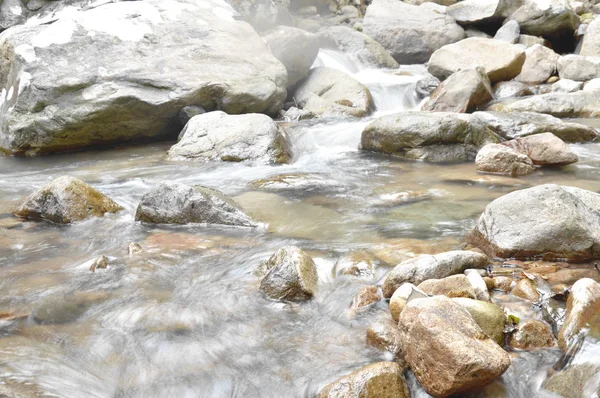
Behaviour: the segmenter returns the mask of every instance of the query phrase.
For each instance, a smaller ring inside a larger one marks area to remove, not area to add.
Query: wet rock
[[[349,253],[338,261],[336,264],[336,268],[339,273],[343,275],[348,275],[365,278],[373,278],[375,273],[374,255],[362,251],[354,251]]]
[[[600,57],[600,18],[595,18],[589,25],[583,37],[581,48],[579,55],[581,56]]]
[[[261,114],[229,115],[220,111],[215,111],[196,116],[191,119],[180,134],[178,143],[171,147],[166,155],[169,160],[203,160],[242,161],[251,160],[272,163],[287,163],[291,158],[291,145],[286,132],[267,116]]]
[[[480,253],[468,251],[451,251],[433,255],[422,255],[402,262],[395,267],[387,276],[382,286],[384,297],[389,298],[396,290],[401,285],[406,282],[415,284],[419,284],[429,279],[440,279],[452,275],[460,273],[469,268],[483,268],[488,264],[488,260],[486,256]]]
[[[512,334],[508,340],[509,346],[514,349],[529,350],[540,348],[546,348],[555,347],[556,343],[550,326],[546,323],[542,321],[531,319],[520,323]]]
[[[270,298],[278,300],[295,301],[305,301],[311,299],[316,291],[318,282],[316,266],[311,257],[295,246],[287,246],[280,249],[276,252],[265,262],[261,266],[261,273],[264,275],[261,280],[260,286],[260,290]]]
[[[30,219],[41,219],[57,223],[66,224],[92,217],[101,217],[106,213],[115,213],[123,208],[106,196],[80,180],[69,176],[64,176],[56,179],[32,194],[21,204],[14,214],[18,217]]]
[[[94,272],[98,269],[104,269],[108,268],[109,264],[109,259],[105,256],[100,256],[94,260],[89,269],[92,272]]]
[[[178,114],[178,118],[182,126],[184,126],[194,117],[206,113],[206,112],[202,107],[193,105],[188,105],[190,106],[185,106],[180,110]]]
[[[403,373],[403,369],[399,364],[392,362],[379,362],[364,367],[328,385],[319,393],[318,398],[359,398],[363,397],[394,398],[409,398],[410,394]]]
[[[452,17],[460,24],[464,26],[494,24],[500,22],[510,15],[516,8],[514,2],[499,0],[463,0],[447,8],[447,13]]]
[[[20,25],[1,38],[3,72],[0,76],[0,87],[7,87],[2,93],[0,113],[0,148],[15,154],[37,154],[118,143],[149,137],[167,137],[179,130],[178,113],[184,105],[196,105],[208,110],[219,109],[231,114],[256,112],[277,115],[286,96],[286,70],[248,23],[233,20],[231,7],[220,0],[215,3],[208,0],[149,0],[145,1],[108,3],[85,11],[72,13],[51,23]],[[75,64],[78,68],[65,68]]]
[[[301,81],[296,88],[293,96],[300,107],[311,112],[316,115],[323,115],[327,116],[336,115],[346,115],[360,117],[364,116],[370,113],[373,107],[373,101],[369,89],[351,77],[344,73],[335,69],[327,67],[318,67],[312,69],[307,78]]]
[[[600,77],[600,56],[592,57],[571,54],[562,56],[558,59],[557,66],[559,77],[562,79],[568,79],[578,81],[587,81]]]
[[[507,82],[501,82],[497,83],[494,87],[494,97],[497,99],[502,99],[526,96],[533,95],[533,91],[526,84],[516,81],[511,81]]]
[[[427,62],[433,52],[445,45],[459,41],[465,37],[464,30],[450,17],[442,13],[436,12],[426,5],[416,6],[393,0],[374,0],[368,8],[363,22],[364,32],[385,47],[399,64],[414,64]]]
[[[482,67],[468,69],[463,69],[454,73],[445,80],[431,93],[431,97],[422,107],[422,111],[449,112],[472,112],[479,106],[485,104],[493,99],[493,94],[490,81]]]
[[[190,186],[173,182],[163,182],[153,188],[143,196],[136,212],[135,219],[143,222],[161,224],[176,224],[199,223],[252,227],[257,225],[240,207],[237,203],[219,191],[210,188],[198,186]]]
[[[539,44],[535,44],[526,50],[526,58],[520,73],[516,78],[516,80],[526,83],[533,84],[538,84],[546,82],[549,78],[555,74],[557,70],[557,63],[560,57],[559,55],[549,48]]]
[[[345,53],[351,59],[355,62],[368,67],[381,68],[397,68],[398,64],[383,46],[368,36],[351,28],[343,26],[330,26],[320,29],[317,35],[318,36],[321,47],[336,49]]]
[[[512,289],[514,284],[515,284],[513,279],[509,277],[501,276],[495,276],[493,279],[494,285],[494,289],[500,290],[506,292],[510,292]]]
[[[428,70],[431,74],[443,80],[459,70],[469,67],[480,66],[484,68],[491,82],[494,83],[511,79],[520,73],[526,57],[524,51],[518,47],[502,41],[482,38],[469,38],[456,43],[447,45],[434,52],[429,61]]]
[[[460,305],[468,311],[475,321],[485,334],[497,343],[502,346],[504,339],[504,330],[506,322],[506,316],[503,309],[498,305],[485,301],[475,300],[468,298],[453,298],[452,300]]]
[[[514,287],[511,292],[512,295],[519,297],[523,299],[528,300],[535,303],[539,302],[541,297],[536,287],[535,282],[527,278],[522,278],[524,279],[519,280]]]
[[[520,138],[502,143],[502,144],[511,148],[525,155],[536,165],[549,165],[556,166],[572,164],[578,162],[578,156],[570,150],[569,146],[562,140],[551,133],[542,133]]]
[[[397,323],[399,319],[401,313],[410,299],[418,298],[427,297],[427,294],[421,290],[411,283],[404,283],[395,290],[390,299],[389,304],[389,309],[393,320]]]
[[[487,144],[478,152],[475,160],[476,170],[480,172],[497,174],[515,176],[520,176],[529,174],[533,172],[535,168],[531,160],[525,155],[519,152],[514,149],[501,144]]]
[[[475,299],[482,301],[489,301],[490,297],[488,288],[487,283],[481,275],[481,271],[486,274],[488,273],[484,270],[480,269],[468,269],[464,271],[464,274],[468,279],[475,293]]]
[[[600,393],[600,386],[598,386],[598,375],[600,372],[600,365],[589,362],[571,365],[566,369],[551,376],[543,383],[542,388],[551,392],[555,393],[564,398],[586,398],[591,397]]]
[[[367,345],[375,347],[379,349],[388,351],[394,354],[395,357],[401,357],[402,346],[400,336],[400,332],[397,325],[397,321],[387,318],[382,317],[376,321],[367,329],[366,336],[366,341]]]
[[[321,175],[317,174],[293,173],[287,174],[278,174],[262,179],[253,181],[248,185],[254,188],[273,190],[290,190],[307,191],[334,186],[339,183],[332,179],[328,179]]]
[[[286,112],[280,112],[280,114],[283,113],[282,117],[284,121],[293,122],[314,118],[316,115],[311,112],[307,110],[301,109],[294,107],[290,107]]]
[[[457,395],[478,390],[500,376],[510,366],[510,359],[506,352],[484,333],[466,309],[444,296],[416,299],[411,301],[401,314],[399,324],[406,360],[419,382],[428,393],[434,396],[446,396]]]
[[[263,39],[268,44],[272,54],[285,66],[288,74],[287,89],[292,88],[295,84],[306,76],[317,56],[319,51],[319,41],[316,35],[303,30],[288,26],[279,26],[270,30],[263,35]]]
[[[514,20],[510,20],[500,28],[495,34],[494,39],[504,41],[513,44],[517,43],[519,39],[520,35],[520,28],[518,22]]]
[[[429,96],[440,84],[440,80],[432,75],[428,74],[417,82],[415,88],[417,94],[420,98],[424,98]]]
[[[356,309],[374,304],[378,302],[382,299],[379,293],[379,288],[376,286],[365,286],[357,295],[354,299],[352,304],[352,308]]]
[[[555,135],[566,142],[587,142],[596,140],[598,137],[598,132],[592,127],[581,124],[564,121],[553,116],[530,112],[509,113],[495,112],[475,112],[473,115],[498,135],[508,140],[531,135],[549,132]]]
[[[418,288],[426,294],[431,296],[442,295],[453,298],[454,297],[461,297],[475,299],[476,294],[468,278],[464,275],[454,275],[441,279],[429,279],[418,285]]]
[[[573,284],[567,303],[567,308],[563,324],[559,331],[558,340],[560,348],[565,351],[571,340],[586,328],[588,333],[600,340],[600,284],[592,279],[588,278],[583,278]]]
[[[536,1],[526,2],[513,13],[510,18],[518,22],[522,32],[529,35],[538,36],[543,36],[549,38],[571,37],[579,25],[579,17],[574,13],[567,0],[551,0],[549,1]]]
[[[577,188],[546,184],[507,194],[491,202],[482,214],[468,240],[485,251],[491,257],[526,259],[535,258],[549,260],[585,261],[600,256],[600,220],[597,216],[600,206],[600,194]]]
[[[128,253],[130,256],[134,256],[143,253],[144,251],[143,247],[142,247],[139,243],[133,242],[128,245]]]
[[[478,123],[473,123],[469,115],[462,115],[453,113],[406,112],[380,117],[366,126],[362,133],[361,142],[361,149],[390,154],[413,160],[422,160],[432,162],[451,162],[466,161],[474,159],[478,148],[489,142],[498,142],[499,140],[486,126]]]
[[[591,117],[600,117],[600,90],[595,91],[584,91],[572,93],[553,93],[538,95],[522,99],[509,103],[497,103],[493,104],[487,108],[488,111],[509,112],[532,112],[543,113],[562,118]]]

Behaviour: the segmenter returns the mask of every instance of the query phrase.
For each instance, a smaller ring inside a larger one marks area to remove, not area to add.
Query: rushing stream
[[[580,163],[556,170],[546,169],[518,179],[477,175],[473,164],[440,165],[410,162],[359,152],[361,129],[376,115],[419,108],[414,86],[423,67],[401,68],[406,73],[362,69],[337,53],[322,51],[316,63],[344,70],[369,87],[379,110],[371,117],[359,120],[331,119],[284,123],[294,144],[294,162],[284,166],[255,165],[246,163],[176,163],[163,159],[172,142],[37,158],[0,158],[0,311],[24,316],[21,321],[0,321],[0,380],[30,384],[55,397],[312,397],[326,384],[368,363],[392,358],[365,345],[365,330],[379,314],[388,313],[385,301],[361,311],[349,309],[353,298],[364,285],[377,283],[387,270],[382,266],[371,280],[340,275],[338,261],[351,251],[371,250],[380,262],[392,264],[419,253],[435,253],[464,247],[464,237],[487,204],[510,191],[549,182],[600,191],[600,144],[572,145]],[[234,197],[262,225],[260,229],[142,225],[133,218],[139,198],[157,182],[167,180],[215,187]],[[16,221],[9,212],[26,196],[52,179],[67,174],[85,180],[126,208],[122,212],[65,226]],[[319,268],[320,288],[314,300],[301,304],[284,304],[267,300],[260,294],[254,269],[280,246],[296,244],[313,256]],[[556,349],[513,354],[513,364],[488,396],[526,397],[543,396],[538,388],[562,353]],[[521,316],[542,318],[527,301],[499,296],[494,298]],[[250,182],[282,174],[290,175],[295,182],[256,188]],[[112,265],[106,272],[88,272],[91,261],[102,254],[108,256]],[[146,253],[131,258],[126,252],[129,242],[140,242]],[[590,344],[577,355],[598,358],[600,349]],[[413,397],[427,397],[412,379]]]

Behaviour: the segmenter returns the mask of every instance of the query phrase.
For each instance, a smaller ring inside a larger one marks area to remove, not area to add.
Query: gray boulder
[[[545,166],[545,165],[558,166],[566,165],[578,162],[578,156],[570,150],[569,146],[563,141],[552,133],[542,133],[504,142],[502,145],[509,147],[525,155],[536,165]]]
[[[588,26],[582,41],[581,49],[579,55],[583,56],[600,57],[600,18],[595,18]]]
[[[520,33],[520,28],[518,22],[513,20],[510,20],[500,28],[495,34],[494,39],[509,42],[507,43],[514,44],[519,41]]]
[[[270,30],[263,35],[263,39],[267,42],[272,53],[286,68],[288,74],[287,89],[292,88],[295,84],[306,76],[317,56],[319,51],[319,42],[317,36],[312,33],[292,27],[286,26],[280,26]]]
[[[588,278],[583,278],[573,284],[567,303],[567,308],[564,321],[559,331],[558,338],[559,345],[562,350],[566,351],[573,338],[585,329],[586,333],[597,339],[600,338],[600,284],[592,279]]]
[[[305,301],[311,299],[316,291],[318,282],[316,266],[311,257],[295,246],[287,246],[280,249],[276,252],[265,262],[261,264],[259,272],[263,275],[260,284],[260,290],[270,298],[278,300],[295,301]]]
[[[267,46],[248,23],[233,20],[233,10],[221,0],[149,0],[109,3],[89,10],[70,14],[51,23],[39,25],[29,24],[15,27],[0,37],[0,87],[7,87],[0,95],[0,148],[15,154],[32,154],[61,151],[143,138],[165,136],[179,132],[178,113],[185,105],[196,105],[208,110],[220,109],[232,114],[251,112],[277,114],[285,98],[287,74],[282,64],[270,54]]]
[[[188,123],[190,119],[196,116],[206,113],[206,111],[201,107],[193,105],[188,105],[190,106],[185,106],[180,110],[178,114],[178,118],[182,126],[184,126]]]
[[[524,259],[536,258],[552,261],[585,261],[600,257],[600,194],[573,187],[560,186],[552,184],[547,184],[513,192],[496,199],[487,206],[469,237],[469,241],[482,249],[492,257]]]
[[[515,177],[530,174],[535,170],[533,163],[527,156],[514,149],[501,144],[487,144],[478,151],[475,161],[475,167],[478,172],[506,175]]]
[[[578,81],[587,81],[596,78],[600,78],[600,56],[591,57],[571,54],[559,57],[557,64],[558,72],[560,79],[568,79]]]
[[[431,93],[431,97],[422,107],[422,111],[449,112],[458,112],[462,113],[474,111],[479,106],[485,104],[493,99],[493,94],[490,81],[482,67],[459,70],[445,80]]]
[[[368,36],[351,28],[344,26],[328,26],[319,30],[317,34],[321,47],[336,49],[345,53],[351,59],[355,62],[368,67],[381,68],[397,68],[398,64],[383,46]]]
[[[478,149],[486,143],[499,142],[499,138],[484,125],[474,122],[476,120],[468,115],[452,113],[406,112],[379,117],[364,128],[361,139],[361,148],[365,150],[394,155],[413,160],[422,160],[432,162],[449,162],[466,161],[474,159]]]
[[[465,37],[464,30],[455,23],[454,19],[444,14],[435,11],[425,5],[417,6],[411,5],[395,0],[374,0],[367,10],[363,23],[363,32],[378,42],[391,53],[392,57],[400,64],[411,64],[427,62],[433,52],[445,45],[459,41]]]
[[[326,116],[337,115],[346,115],[358,117],[364,116],[370,113],[373,107],[373,100],[367,87],[366,87],[350,76],[338,70],[327,67],[318,67],[311,70],[308,76],[298,84],[293,96],[298,105],[303,109],[311,112],[316,115],[322,115]]]
[[[492,83],[511,79],[519,74],[525,60],[525,54],[523,50],[518,47],[502,41],[492,39],[478,38],[469,38],[453,44],[447,45],[434,52],[429,61],[428,68],[429,72],[443,81],[452,74],[461,69],[477,66],[483,67]]]
[[[514,81],[502,82],[497,83],[493,88],[494,90],[494,98],[499,100],[502,99],[520,97],[526,96],[533,95],[533,92],[529,86],[521,82],[513,80]]]
[[[425,98],[431,95],[431,93],[440,85],[440,80],[431,74],[427,74],[419,80],[418,80],[415,86],[415,90],[419,98]]]
[[[549,48],[539,44],[535,44],[526,50],[526,58],[520,73],[516,78],[516,80],[526,83],[535,84],[544,83],[557,72],[557,62],[559,58],[559,55]]]
[[[197,116],[191,119],[180,134],[178,143],[171,147],[167,154],[169,160],[209,160],[236,161],[254,160],[269,163],[287,163],[291,157],[291,146],[286,132],[269,117],[262,114],[228,115],[224,112],[216,111]]]
[[[547,1],[527,1],[512,14],[510,18],[518,22],[521,30],[525,34],[536,36],[542,36],[552,39],[558,39],[572,36],[579,25],[579,18],[572,9],[569,4],[568,0],[549,0]]]
[[[551,93],[539,95],[521,99],[508,103],[499,102],[491,105],[485,109],[489,111],[506,112],[533,112],[546,114],[561,118],[596,117],[600,117],[600,89],[593,91],[583,91],[571,93]]]
[[[390,298],[399,286],[407,282],[417,285],[429,279],[441,279],[452,275],[461,273],[467,269],[472,268],[483,268],[489,263],[487,258],[484,254],[468,251],[451,251],[433,255],[422,255],[402,262],[395,267],[387,276],[382,286],[384,297]]]
[[[210,188],[198,186],[190,186],[173,182],[165,182],[156,186],[143,196],[135,214],[135,220],[148,223],[163,224],[176,224],[199,223],[252,227],[257,225],[240,207],[237,203],[219,191]]]

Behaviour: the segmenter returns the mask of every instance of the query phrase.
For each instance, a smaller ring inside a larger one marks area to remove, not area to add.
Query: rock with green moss
[[[261,114],[229,115],[220,111],[215,111],[196,116],[191,119],[180,134],[178,143],[171,147],[166,157],[171,160],[203,160],[242,161],[250,160],[266,163],[287,163],[291,157],[291,145],[287,133],[268,116]]]
[[[54,180],[28,197],[19,207],[14,214],[19,217],[29,219],[50,221],[55,223],[66,224],[92,217],[101,217],[106,213],[115,213],[123,208],[106,196],[81,180],[68,176],[64,176]]]
[[[214,224],[234,226],[253,227],[257,225],[241,208],[236,202],[217,190],[200,186],[191,186],[174,182],[165,182],[158,185],[143,196],[136,212],[135,219],[142,222],[161,224],[176,224],[199,223]]]
[[[493,340],[500,345],[503,345],[504,337],[504,331],[506,320],[506,315],[501,307],[493,303],[479,300],[474,300],[467,298],[453,298],[453,300],[467,310],[482,330]]]
[[[364,367],[328,385],[319,393],[318,398],[361,398],[366,397],[389,398],[410,398],[410,393],[406,381],[403,374],[403,368],[398,364],[394,362],[379,362]]]

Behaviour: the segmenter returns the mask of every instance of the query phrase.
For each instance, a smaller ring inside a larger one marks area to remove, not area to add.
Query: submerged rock
[[[384,297],[388,298],[392,296],[398,287],[404,283],[409,282],[417,285],[429,279],[440,279],[452,275],[460,273],[469,268],[483,268],[489,263],[487,258],[484,254],[468,251],[451,251],[434,255],[422,255],[402,262],[395,267],[387,276],[382,286]]]
[[[550,377],[542,384],[542,388],[559,395],[561,398],[587,398],[600,395],[600,387],[598,379],[598,374],[600,374],[600,364],[589,362],[574,364],[565,369],[555,374]]]
[[[104,269],[108,268],[109,264],[109,259],[105,256],[100,256],[94,260],[90,267],[90,272],[94,272],[98,269]]]
[[[475,161],[476,170],[479,172],[506,175],[515,176],[513,177],[531,174],[535,169],[533,162],[527,156],[512,148],[501,144],[487,144],[478,152]]]
[[[555,347],[556,343],[550,326],[545,322],[533,319],[531,319],[520,323],[512,334],[508,340],[509,346],[514,349],[527,350],[542,348],[548,348]]]
[[[106,196],[80,180],[69,176],[64,176],[56,179],[32,194],[21,204],[14,214],[19,217],[30,219],[41,219],[57,223],[65,224],[95,216],[101,217],[106,213],[116,213],[123,208]]]
[[[560,348],[565,352],[572,339],[585,329],[586,334],[590,334],[600,340],[600,283],[588,278],[583,278],[573,284],[567,303],[567,308],[563,325],[559,331],[558,340]]]
[[[311,299],[316,291],[318,282],[316,266],[311,257],[295,246],[287,246],[280,249],[276,252],[265,262],[261,264],[260,271],[263,275],[260,285],[260,290],[270,298],[278,300],[295,301],[305,301]]]
[[[551,133],[542,133],[505,142],[501,144],[511,148],[525,155],[536,165],[547,165],[558,166],[571,164],[578,162],[578,156],[570,150],[569,146],[562,140]]]
[[[319,393],[318,398],[361,398],[365,397],[390,398],[410,398],[410,393],[406,381],[403,374],[403,369],[399,364],[392,362],[379,362],[364,367],[328,385]]]
[[[269,117],[262,114],[230,115],[220,111],[215,111],[196,116],[191,119],[180,134],[178,143],[171,147],[166,155],[169,160],[208,160],[237,161],[253,160],[271,163],[287,163],[291,157],[291,144],[286,132]]]
[[[406,360],[419,382],[428,393],[437,397],[457,395],[478,390],[502,375],[510,364],[510,358],[504,350],[484,333],[471,316],[461,305],[444,296],[411,300],[400,316],[399,324]]]
[[[546,184],[507,194],[491,202],[486,208],[468,239],[472,243],[480,247],[491,257],[526,259],[534,258],[559,261],[584,261],[600,257],[600,194],[573,187],[560,186],[552,184]]]
[[[504,330],[506,322],[506,316],[502,307],[490,302],[478,300],[474,300],[469,298],[453,298],[453,301],[457,303],[467,310],[484,333],[497,343],[502,346],[504,339]]]
[[[135,219],[142,222],[162,224],[175,224],[202,223],[235,226],[253,227],[257,225],[240,207],[236,202],[217,190],[200,186],[190,186],[173,182],[163,182],[153,188],[143,196],[136,212]]]
[[[422,111],[451,112],[472,112],[479,106],[485,104],[494,98],[490,82],[483,67],[468,69],[461,69],[453,74],[445,80],[431,93],[431,97],[422,107]]]

